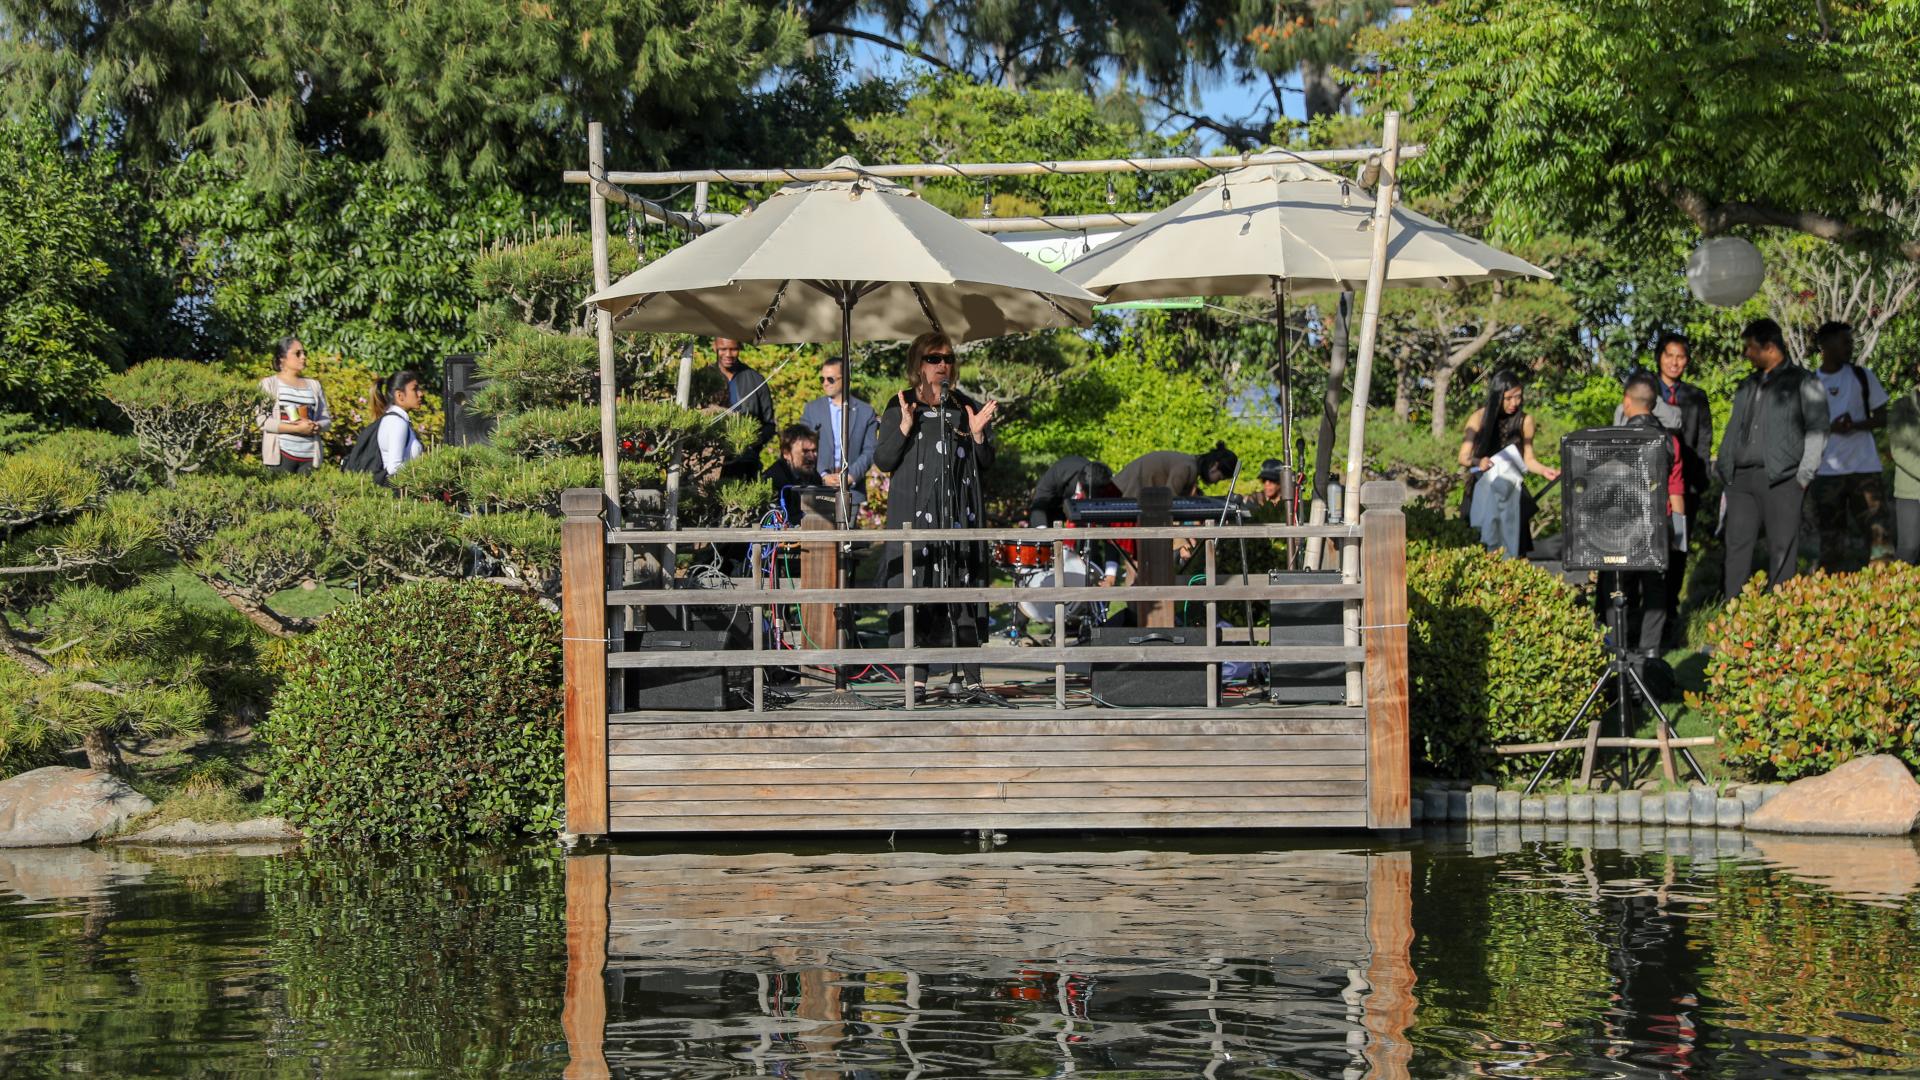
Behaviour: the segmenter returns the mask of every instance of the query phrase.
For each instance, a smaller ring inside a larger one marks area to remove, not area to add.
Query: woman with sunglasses
[[[887,528],[947,529],[980,527],[985,522],[983,477],[995,454],[992,424],[998,409],[996,401],[978,402],[956,388],[953,344],[941,333],[926,333],[915,339],[909,349],[907,367],[910,385],[894,397],[880,421],[874,466],[891,475],[886,522]],[[979,542],[929,542],[915,546],[911,586],[917,588],[977,587],[988,583],[987,545]],[[932,648],[981,646],[985,637],[987,614],[984,604],[915,605],[916,645]],[[933,674],[951,673],[950,695],[980,691],[980,664],[934,666]],[[897,546],[889,546],[888,579],[897,586],[903,583],[902,562]],[[896,648],[904,641],[904,618],[900,609],[892,609],[890,624]]]

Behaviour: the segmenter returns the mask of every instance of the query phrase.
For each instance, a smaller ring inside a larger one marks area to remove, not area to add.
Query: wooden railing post
[[[608,810],[607,734],[608,692],[606,494],[599,488],[575,488],[562,492],[562,625],[563,629],[566,832],[576,835],[605,835],[609,831]]]
[[[1368,815],[1370,828],[1410,828],[1410,753],[1408,623],[1405,519],[1402,510],[1406,490],[1400,482],[1378,481],[1364,484],[1361,493],[1362,519],[1364,678],[1368,735]]]
[[[565,860],[566,937],[568,964],[562,1011],[562,1025],[569,1051],[569,1061],[562,1076],[567,1080],[606,1080],[610,1075],[604,1051],[607,1006],[605,973],[608,949],[610,856],[604,852],[571,856]]]

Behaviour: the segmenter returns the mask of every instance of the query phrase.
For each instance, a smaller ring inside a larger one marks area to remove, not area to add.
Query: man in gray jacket
[[[1756,370],[1737,387],[1715,465],[1725,487],[1724,535],[1726,550],[1724,593],[1729,600],[1739,595],[1751,571],[1755,544],[1763,532],[1768,545],[1768,589],[1793,576],[1797,570],[1799,529],[1804,495],[1818,468],[1830,430],[1825,389],[1811,371],[1788,361],[1782,330],[1773,319],[1753,320],[1743,331],[1744,353]]]

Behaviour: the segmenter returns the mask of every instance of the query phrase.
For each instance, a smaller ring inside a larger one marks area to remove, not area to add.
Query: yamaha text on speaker
[[[471,406],[472,397],[486,385],[486,380],[478,376],[476,355],[470,354],[454,354],[446,357],[444,364],[444,381],[445,441],[450,445],[475,445],[489,443],[494,419],[474,412]]]
[[[1659,428],[1605,427],[1575,432],[1563,437],[1561,456],[1565,534],[1564,566],[1568,569],[1630,572],[1666,570],[1668,560],[1667,481],[1671,461],[1669,436]]]

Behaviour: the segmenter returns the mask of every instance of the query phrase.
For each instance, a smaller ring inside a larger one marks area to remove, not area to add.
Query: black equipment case
[[[1130,627],[1094,626],[1089,643],[1094,646],[1144,645],[1176,651],[1192,649],[1197,658],[1187,663],[1094,663],[1091,670],[1091,689],[1099,704],[1116,707],[1205,707],[1207,670],[1200,647],[1205,643],[1205,628]]]
[[[738,669],[714,667],[696,668],[621,668],[624,686],[623,696],[624,711],[725,711],[741,708],[745,703],[741,695],[733,691],[729,685]],[[741,635],[725,630],[695,629],[662,629],[628,631],[625,636],[626,651],[662,653],[719,651],[742,646]]]
[[[1338,646],[1343,644],[1343,604],[1339,601],[1276,601],[1269,603],[1272,645],[1311,645]],[[1272,663],[1269,668],[1270,679],[1269,700],[1282,703],[1344,703],[1347,665],[1336,663]],[[1271,585],[1299,584],[1340,584],[1342,576],[1339,571],[1299,571],[1275,570],[1268,573]]]

